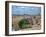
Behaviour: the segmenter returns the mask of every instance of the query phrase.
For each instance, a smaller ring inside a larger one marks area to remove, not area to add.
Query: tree
[[[27,25],[30,24],[28,20],[26,19],[22,19],[21,21],[20,19],[19,26],[21,28],[27,28]]]

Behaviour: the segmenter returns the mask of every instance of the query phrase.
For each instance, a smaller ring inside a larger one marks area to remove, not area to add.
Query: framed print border
[[[14,1],[5,1],[5,35],[8,36],[15,36],[18,35],[16,36],[21,35],[27,35],[38,34],[45,34],[45,3],[41,3],[33,2],[26,2]],[[21,34],[12,34],[10,35],[9,32],[9,3],[22,3],[33,4],[40,4],[44,6],[44,10],[43,8],[44,12],[44,16],[43,14],[44,18],[44,32],[40,33],[33,33]]]

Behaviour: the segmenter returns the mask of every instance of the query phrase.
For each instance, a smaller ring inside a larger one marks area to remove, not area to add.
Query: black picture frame
[[[26,2],[14,1],[5,1],[5,35],[8,36],[13,36],[24,35],[29,35],[40,34],[45,34],[45,3],[41,3],[33,2]],[[33,33],[21,34],[13,34],[9,35],[9,3],[22,3],[33,4],[40,4],[44,6],[44,32],[40,33]]]

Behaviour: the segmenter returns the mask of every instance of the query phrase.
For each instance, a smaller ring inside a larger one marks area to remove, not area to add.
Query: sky
[[[41,7],[29,6],[20,6],[12,5],[12,14],[15,15],[22,15],[26,14],[31,15],[39,15],[37,14],[41,13]]]

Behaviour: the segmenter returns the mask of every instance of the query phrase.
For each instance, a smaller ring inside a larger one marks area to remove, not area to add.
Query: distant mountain
[[[23,14],[12,14],[12,16],[40,16],[40,14],[35,15]]]

